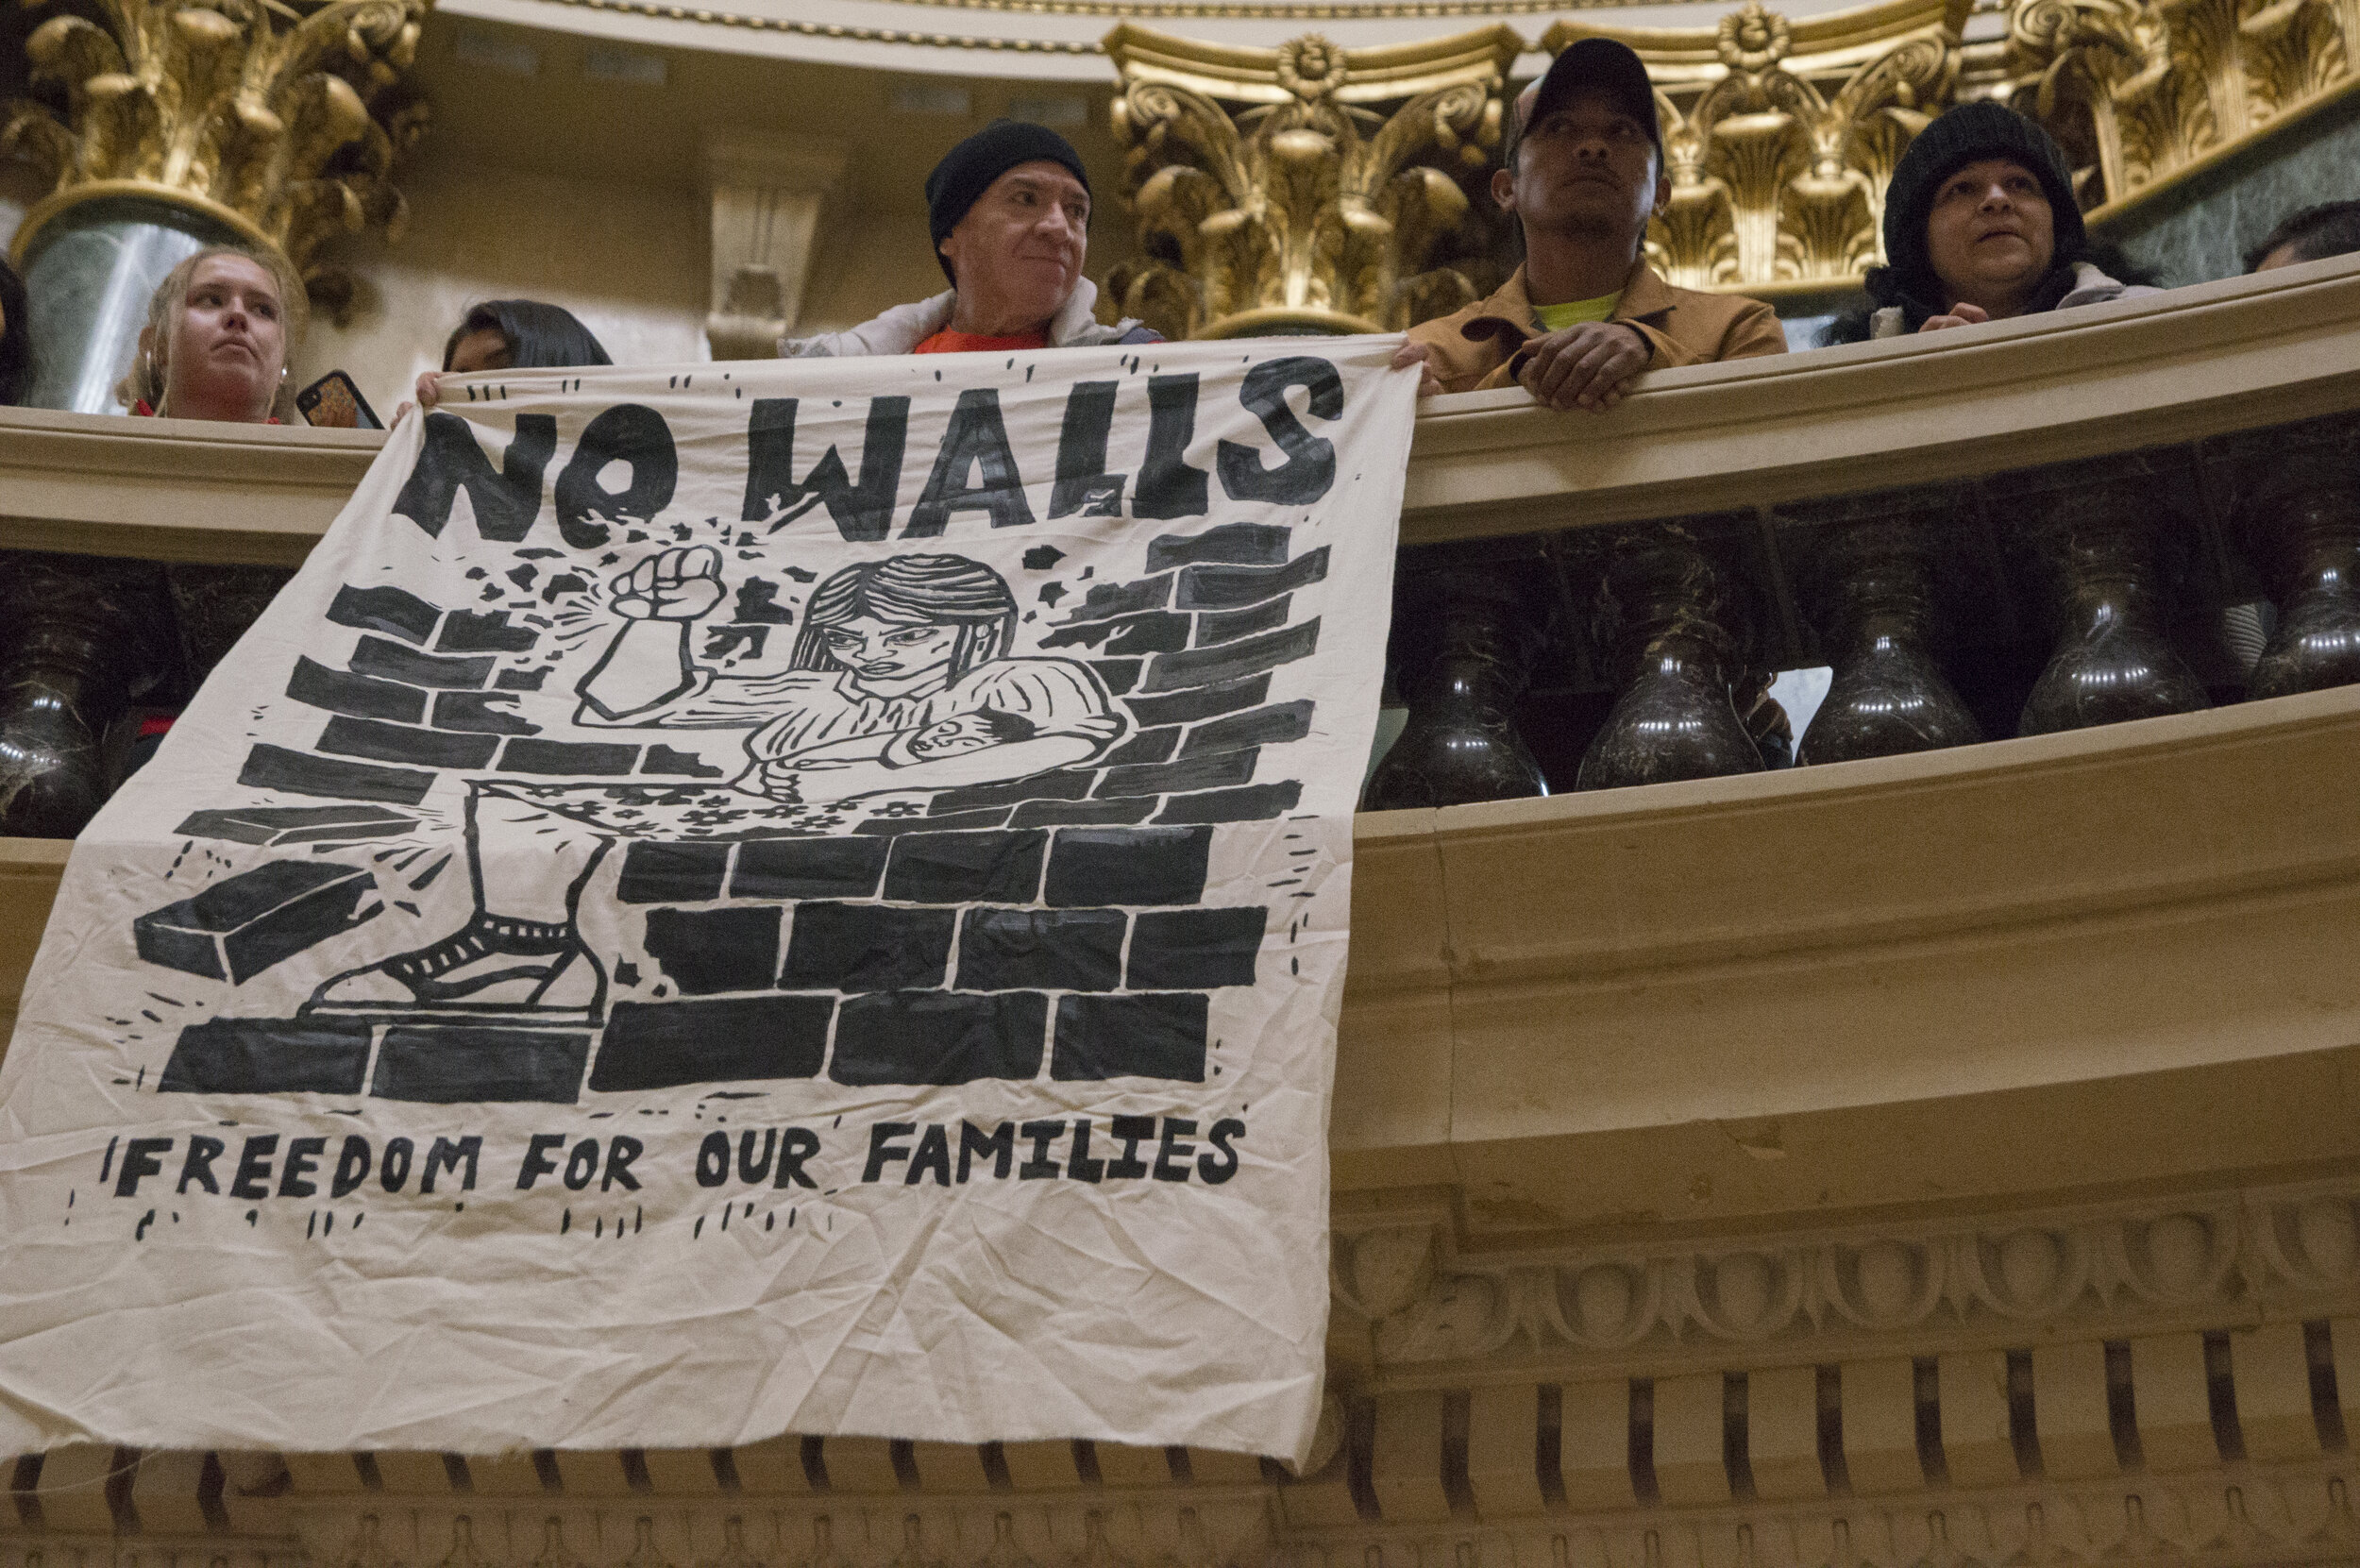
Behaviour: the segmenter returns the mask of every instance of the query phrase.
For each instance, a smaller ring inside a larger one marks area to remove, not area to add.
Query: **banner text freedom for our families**
[[[328,538],[75,849],[0,1085],[0,1435],[13,1442],[296,1449],[723,1446],[792,1431],[984,1441],[1078,1437],[1300,1456],[1315,1425],[1326,1311],[1326,1117],[1350,909],[1351,815],[1374,721],[1414,380],[1377,339],[482,376],[399,429]]]

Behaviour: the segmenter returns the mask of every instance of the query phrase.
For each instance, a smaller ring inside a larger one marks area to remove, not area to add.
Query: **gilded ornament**
[[[1118,267],[1108,280],[1115,306],[1172,337],[1214,337],[1291,330],[1369,332],[1399,329],[1477,298],[1503,274],[1494,255],[1498,226],[1480,185],[1499,143],[1502,85],[1521,45],[1504,26],[1421,44],[1349,52],[1313,35],[1267,50],[1197,44],[1124,25],[1104,41],[1125,83],[1112,109],[1115,133],[1125,153],[1124,188],[1138,221],[1140,257]]]
[[[2021,0],[2011,12],[2004,92],[2039,117],[2086,163],[2084,205],[2106,212],[2161,189],[2200,163],[2217,159],[2289,115],[2314,107],[2349,85],[2360,58],[2360,5],[2350,0]]]
[[[249,242],[281,250],[331,315],[349,303],[353,280],[315,261],[322,244],[336,235],[375,228],[397,238],[406,211],[390,172],[425,128],[426,109],[402,90],[429,0],[340,0],[297,8],[264,0],[99,0],[87,12],[60,10],[36,25],[25,43],[31,84],[52,97],[14,99],[0,107],[0,156],[26,158],[49,178],[51,192],[25,214],[13,245],[20,263],[50,219],[82,202],[111,196],[141,197],[201,213]]]
[[[1737,72],[1761,73],[1783,59],[1792,49],[1792,28],[1785,17],[1765,11],[1757,0],[1749,0],[1745,7],[1723,17],[1717,28],[1718,54],[1725,64]]]

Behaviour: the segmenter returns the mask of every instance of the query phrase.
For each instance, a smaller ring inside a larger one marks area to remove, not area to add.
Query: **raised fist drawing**
[[[723,597],[721,554],[715,547],[668,548],[644,560],[613,582],[610,603],[621,615],[635,619],[695,620],[711,611]]]

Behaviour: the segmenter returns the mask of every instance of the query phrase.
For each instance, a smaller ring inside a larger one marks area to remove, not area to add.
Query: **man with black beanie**
[[[960,143],[932,171],[925,181],[931,241],[952,289],[930,299],[899,307],[847,331],[781,342],[782,357],[1029,350],[1051,347],[1157,342],[1158,336],[1131,319],[1106,328],[1093,318],[1096,289],[1083,275],[1090,201],[1087,172],[1078,153],[1060,134],[1037,125],[1001,119]]]

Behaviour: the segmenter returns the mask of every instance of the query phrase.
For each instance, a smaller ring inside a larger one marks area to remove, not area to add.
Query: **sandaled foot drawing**
[[[411,1021],[478,1020],[533,1025],[597,1022],[601,1017],[605,986],[604,971],[568,924],[531,921],[479,913],[464,928],[435,943],[336,976],[321,985],[301,1011]]]

